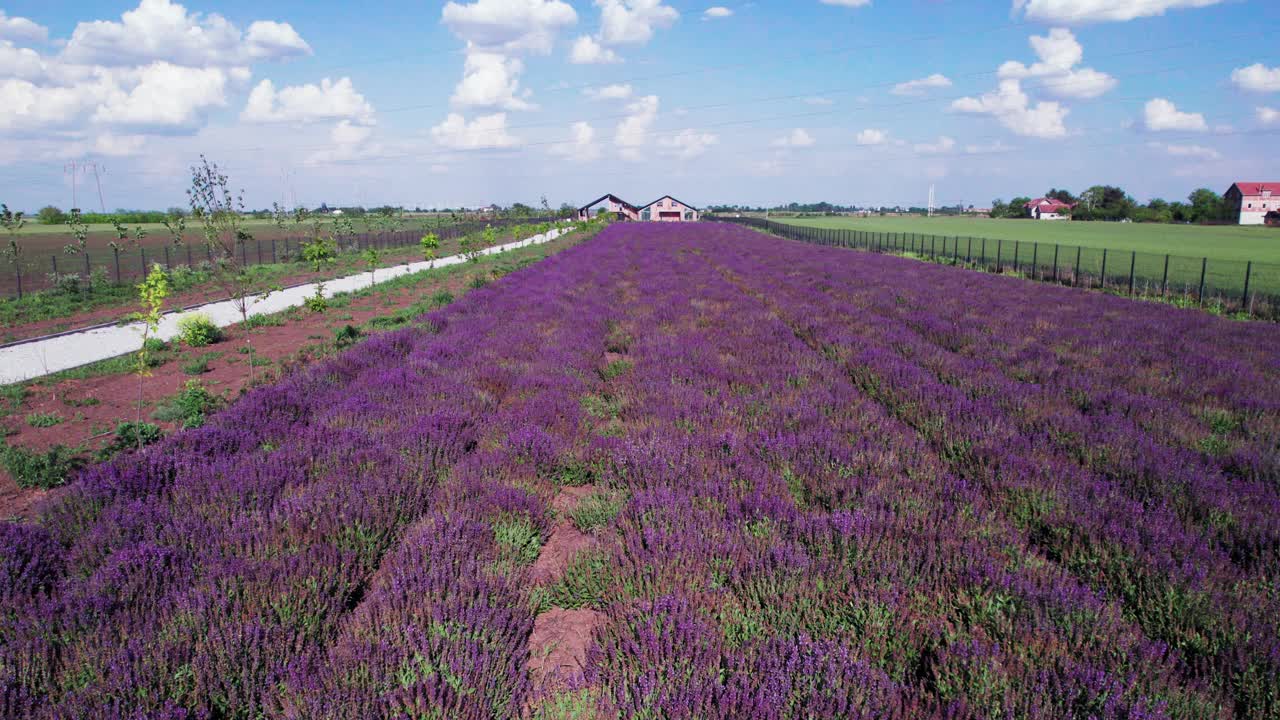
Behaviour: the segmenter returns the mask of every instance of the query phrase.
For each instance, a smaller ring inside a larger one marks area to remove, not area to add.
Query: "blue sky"
[[[448,3],[220,2],[137,0],[130,2],[8,3],[0,14],[0,201],[25,209],[72,203],[65,165],[73,160],[98,162],[107,208],[182,205],[187,168],[202,152],[225,167],[252,207],[285,204],[479,205],[491,202],[582,202],[608,191],[643,202],[668,192],[695,204],[824,201],[861,204],[923,204],[932,183],[940,203],[986,206],[994,199],[1104,183],[1121,185],[1137,198],[1181,198],[1198,186],[1224,190],[1233,180],[1280,180],[1276,148],[1280,133],[1280,51],[1268,29],[1269,3],[1208,0],[1012,0],[986,2],[819,0],[725,4],[648,0],[480,0]],[[96,191],[81,195],[79,205],[96,209]]]

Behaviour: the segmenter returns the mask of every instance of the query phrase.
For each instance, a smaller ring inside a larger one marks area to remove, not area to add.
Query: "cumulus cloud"
[[[584,95],[593,100],[622,100],[630,98],[633,93],[633,87],[629,84],[611,84],[595,88],[588,88],[583,91]]]
[[[657,143],[664,153],[682,159],[690,159],[704,154],[709,146],[718,143],[718,138],[715,134],[696,131],[692,129],[685,129],[671,136],[660,138]]]
[[[350,79],[345,77],[335,81],[325,78],[318,84],[307,84],[296,86],[287,86],[277,90],[271,80],[265,79],[258,83],[251,92],[240,119],[250,122],[311,122],[327,120],[353,120],[362,124],[369,124],[373,121],[374,109],[361,94],[356,91]]]
[[[1009,61],[1001,65],[998,71],[998,77],[1015,79],[1036,78],[1043,79],[1043,89],[1049,94],[1067,98],[1095,98],[1115,88],[1116,80],[1107,74],[1090,68],[1075,68],[1083,59],[1083,48],[1070,30],[1063,28],[1052,28],[1046,36],[1030,36],[1029,42],[1040,61],[1028,66],[1016,61]]]
[[[731,17],[734,14],[732,10],[726,7],[720,6],[713,6],[705,10],[703,14],[704,19],[719,19]]]
[[[564,157],[575,162],[589,162],[598,159],[601,155],[601,146],[596,140],[596,131],[590,124],[584,121],[573,122],[570,128],[570,140],[566,142],[553,144],[549,150],[551,154]]]
[[[888,132],[879,129],[869,128],[857,133],[856,138],[857,145],[862,146],[869,146],[882,145],[888,141]]]
[[[612,46],[623,45],[644,45],[652,39],[655,30],[669,28],[679,17],[679,13],[673,8],[663,4],[661,0],[596,0],[596,4],[601,8],[601,24],[599,39],[603,44]]]
[[[591,36],[581,36],[573,44],[570,56],[570,61],[575,64],[609,64],[621,62],[621,58],[612,50],[604,47]]]
[[[136,154],[145,144],[146,137],[141,135],[122,135],[106,132],[97,136],[92,147],[94,154],[110,157],[126,157]]]
[[[1017,79],[1005,79],[1000,82],[998,88],[977,98],[971,97],[960,98],[951,104],[951,109],[955,112],[992,115],[1004,126],[1018,135],[1043,138],[1058,138],[1066,135],[1065,118],[1070,111],[1057,102],[1041,101],[1033,105],[1023,91]]]
[[[468,4],[450,1],[443,7],[442,18],[445,25],[460,38],[478,47],[512,53],[520,52],[549,53],[560,31],[575,24],[578,18],[572,6],[559,0],[478,0]]]
[[[1233,70],[1231,77],[1232,82],[1242,89],[1253,92],[1266,93],[1280,91],[1280,67],[1269,68],[1260,63]]]
[[[64,61],[78,64],[112,66],[140,65],[154,60],[197,67],[242,65],[253,60],[277,60],[311,53],[311,49],[289,24],[263,21],[253,24],[247,37],[233,24],[215,12],[207,15],[188,12],[184,6],[167,0],[140,0],[138,7],[122,14],[120,21],[94,21],[78,23],[60,55]]]
[[[115,92],[94,111],[92,121],[108,124],[144,127],[194,127],[208,109],[226,104],[225,92],[228,84],[228,73],[219,68],[197,68],[181,66],[165,62],[157,62],[140,69],[137,83],[127,92]]]
[[[618,149],[619,155],[624,159],[631,161],[641,160],[644,156],[642,150],[646,143],[646,139],[656,118],[659,106],[659,98],[655,95],[649,95],[637,99],[626,107],[628,115],[616,126],[614,144]]]
[[[8,40],[22,42],[43,42],[47,40],[48,29],[26,18],[7,16],[4,11],[0,9],[0,40]]]
[[[450,113],[443,122],[431,129],[431,135],[439,145],[452,149],[465,150],[503,148],[515,146],[520,142],[506,131],[506,113],[497,113],[480,116],[469,122],[460,113]]]
[[[1280,109],[1276,109],[1268,107],[1258,107],[1256,111],[1259,122],[1266,125],[1280,124]]]
[[[524,99],[519,87],[520,77],[524,68],[523,61],[499,53],[471,50],[466,55],[463,78],[457,85],[450,101],[455,107],[512,110],[526,110],[534,107]]]
[[[1199,145],[1191,144],[1187,145],[1175,144],[1168,144],[1153,142],[1147,146],[1174,157],[1178,157],[1211,160],[1216,160],[1222,157],[1218,150]]]
[[[926,77],[897,84],[892,88],[891,93],[895,95],[906,96],[921,96],[931,89],[944,88],[952,86],[952,80],[941,74],[935,73]]]
[[[796,128],[785,135],[774,140],[771,144],[773,147],[790,148],[797,148],[810,147],[815,144],[815,140],[804,128]]]
[[[1223,0],[1013,0],[1012,7],[1015,14],[1024,14],[1027,19],[1044,22],[1075,24],[1116,21],[1128,21],[1138,18],[1162,15],[1170,9],[1206,7],[1217,4]]]
[[[1179,111],[1173,102],[1163,98],[1154,98],[1146,103],[1144,110],[1144,119],[1145,127],[1151,131],[1207,131],[1208,127],[1203,115],[1199,113],[1191,113]]]

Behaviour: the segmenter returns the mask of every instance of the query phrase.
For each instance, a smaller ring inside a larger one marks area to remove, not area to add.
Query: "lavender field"
[[[409,328],[376,337],[276,385],[255,390],[200,428],[87,471],[33,523],[0,525],[0,718],[1280,718],[1280,327],[880,255],[788,242],[729,224],[613,225],[594,239],[494,282]]]

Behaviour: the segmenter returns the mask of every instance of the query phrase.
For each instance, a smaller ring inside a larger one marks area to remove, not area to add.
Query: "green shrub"
[[[31,413],[26,416],[26,421],[31,427],[40,428],[46,428],[55,426],[63,422],[64,418],[56,413]]]
[[[121,422],[117,427],[111,442],[99,452],[99,459],[104,460],[108,459],[121,452],[134,449],[154,443],[163,438],[164,432],[160,427],[152,423],[140,422]]]
[[[488,279],[481,275],[477,275],[473,276],[469,283],[469,287],[472,289],[479,289],[484,287],[489,283]]]
[[[4,446],[0,448],[0,462],[19,487],[48,489],[64,484],[72,473],[84,466],[85,460],[73,450],[61,445],[55,445],[44,451],[34,451],[19,447]]]
[[[217,342],[222,339],[222,332],[205,313],[189,313],[178,319],[178,337],[180,341],[191,347],[202,347]]]
[[[603,527],[612,522],[622,509],[626,501],[626,495],[620,491],[601,491],[592,494],[582,499],[574,510],[569,515],[574,525],[583,532],[588,532],[594,529]]]
[[[208,372],[210,359],[209,355],[203,355],[190,359],[182,365],[182,372],[187,375],[199,375]]]
[[[538,531],[526,517],[495,522],[493,528],[501,560],[520,566],[532,564],[537,558],[540,550],[541,542]]]
[[[334,331],[334,343],[337,348],[344,348],[350,346],[359,340],[362,334],[360,330],[351,324],[348,324]]]
[[[177,422],[184,428],[195,428],[204,424],[208,415],[217,410],[222,404],[222,399],[212,393],[197,380],[191,380],[185,384],[184,389],[161,405],[153,415],[155,419],[166,422]]]
[[[432,296],[431,301],[435,306],[444,306],[453,302],[454,296],[448,291],[441,290]]]

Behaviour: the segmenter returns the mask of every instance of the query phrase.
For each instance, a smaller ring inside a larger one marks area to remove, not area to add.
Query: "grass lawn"
[[[948,253],[954,246],[954,237],[960,237],[961,255],[969,250],[969,237],[975,238],[972,252],[979,253],[980,238],[987,238],[986,253],[992,259],[998,252],[1005,264],[1031,262],[1033,256],[1041,267],[1051,262],[1055,244],[1059,246],[1059,260],[1062,267],[1074,267],[1077,247],[1081,248],[1081,273],[1099,275],[1102,269],[1102,249],[1107,250],[1106,273],[1108,283],[1126,283],[1131,259],[1138,284],[1160,282],[1164,274],[1164,255],[1170,254],[1168,281],[1171,290],[1195,289],[1199,282],[1202,258],[1208,258],[1206,270],[1206,295],[1238,293],[1242,290],[1247,260],[1254,263],[1250,276],[1250,292],[1280,297],[1280,229],[1259,227],[1040,221],[973,218],[928,218],[918,217],[868,217],[776,218],[778,222],[820,228],[947,237]]]

